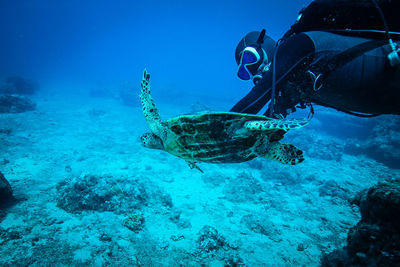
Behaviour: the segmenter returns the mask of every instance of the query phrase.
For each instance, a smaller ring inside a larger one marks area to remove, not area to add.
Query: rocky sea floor
[[[36,98],[37,110],[14,114],[0,114],[0,170],[12,186],[17,202],[7,210],[7,214],[0,223],[0,266],[198,266],[202,264],[206,266],[318,266],[322,255],[345,245],[348,232],[360,219],[360,209],[350,201],[360,191],[374,185],[379,181],[400,177],[400,172],[393,155],[397,151],[390,145],[400,140],[399,133],[390,126],[394,119],[390,117],[383,120],[354,118],[324,110],[317,114],[308,127],[288,133],[283,141],[294,144],[305,151],[306,161],[296,166],[288,166],[262,159],[240,164],[199,164],[204,173],[190,169],[184,161],[164,152],[142,148],[137,138],[148,130],[140,108],[124,106],[114,99],[64,97]],[[191,111],[191,105],[160,104],[159,108],[164,118]]]

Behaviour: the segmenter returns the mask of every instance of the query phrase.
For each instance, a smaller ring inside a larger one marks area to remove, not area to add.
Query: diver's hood
[[[271,61],[273,57],[275,46],[275,41],[271,38],[269,36],[265,35],[265,30],[261,31],[254,31],[249,33],[243,38],[241,40],[237,46],[235,52],[235,58],[238,65],[240,64],[240,60],[241,54],[246,47],[251,46],[257,48],[262,48],[266,53],[268,57],[269,61]]]

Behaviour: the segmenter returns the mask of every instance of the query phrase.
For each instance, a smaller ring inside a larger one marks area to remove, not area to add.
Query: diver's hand
[[[277,113],[274,109],[274,113],[273,113],[271,117],[270,115],[270,108],[268,108],[266,112],[264,114],[265,116],[270,117],[276,119],[281,119],[285,118],[288,114],[284,113],[279,113],[279,112]]]
[[[296,108],[294,107],[286,109],[278,108],[280,107],[275,107],[274,110],[272,117],[272,118],[279,119],[283,119],[287,117],[290,114],[296,111]],[[264,115],[270,117],[270,108],[268,108]]]
[[[275,119],[283,119],[288,115],[284,116],[283,114],[278,114],[274,113],[273,116]]]

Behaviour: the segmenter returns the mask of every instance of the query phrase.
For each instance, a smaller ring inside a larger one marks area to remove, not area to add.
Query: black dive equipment
[[[373,4],[378,12],[381,20],[382,20],[385,31],[386,40],[373,40],[364,44],[359,45],[340,54],[331,58],[329,63],[327,62],[312,65],[308,71],[312,80],[313,86],[313,90],[316,91],[320,90],[323,86],[321,82],[323,76],[326,76],[337,68],[343,65],[365,52],[383,45],[388,42],[392,51],[387,56],[389,63],[391,67],[400,67],[400,47],[392,40],[391,35],[396,35],[396,39],[400,38],[400,32],[390,32],[387,21],[381,8],[375,0],[370,0]],[[276,76],[275,69],[276,55],[280,44],[283,40],[296,33],[293,28],[287,32],[282,39],[280,39],[277,43],[272,60],[272,83],[271,98],[269,106],[269,116],[274,117],[274,109],[276,94]],[[356,32],[360,34],[365,33],[370,34],[382,32],[378,30],[363,30],[341,29],[337,30],[325,29],[319,29],[341,34],[345,33]],[[363,117],[372,117],[380,115],[378,114],[365,114],[339,109],[341,111],[353,115]],[[311,103],[302,103],[299,108],[305,108],[308,104],[310,107],[311,118],[314,112]],[[298,18],[299,21],[302,17],[302,11]],[[314,70],[317,65],[318,72]],[[311,30],[318,30],[316,27]],[[323,64],[323,68],[319,67]]]

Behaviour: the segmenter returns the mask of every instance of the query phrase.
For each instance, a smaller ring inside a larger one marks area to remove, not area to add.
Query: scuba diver
[[[300,108],[310,107],[310,114],[314,114],[313,103],[362,117],[370,117],[385,114],[400,114],[400,15],[400,0],[315,0],[300,12],[297,21],[285,35],[277,42],[266,35],[265,30],[248,33],[239,43],[234,54],[238,65],[238,77],[243,80],[252,80],[254,85],[253,89],[230,110],[236,112],[255,114],[266,106],[265,116],[282,118]]]

